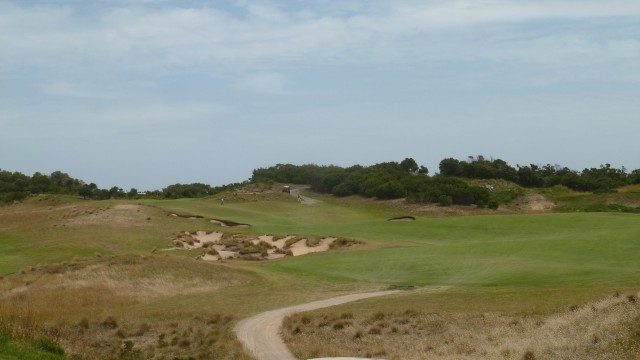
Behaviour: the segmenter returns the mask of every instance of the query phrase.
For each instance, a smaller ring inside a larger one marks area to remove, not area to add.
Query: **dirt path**
[[[307,197],[300,194],[300,190],[298,189],[292,189],[290,193],[290,195],[296,198],[297,198],[300,203],[308,205],[312,205],[318,202],[318,200]]]
[[[319,309],[364,299],[392,294],[398,292],[397,290],[366,293],[351,294],[313,302],[265,312],[239,322],[234,329],[238,338],[244,345],[247,350],[258,360],[297,360],[285,345],[280,335],[280,330],[283,319],[287,316],[295,313]]]

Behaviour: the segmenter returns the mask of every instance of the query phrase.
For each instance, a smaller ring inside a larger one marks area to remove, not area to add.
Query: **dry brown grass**
[[[488,314],[429,314],[409,310],[401,313],[377,313],[367,316],[349,315],[347,320],[338,314],[326,313],[318,315],[306,314],[297,314],[285,319],[283,330],[285,340],[295,354],[302,358],[329,356],[346,356],[383,357],[389,359],[600,359],[637,359],[640,352],[640,306],[635,295],[613,297],[548,317],[540,318],[522,315]]]
[[[34,339],[44,336],[62,345],[68,354],[76,354],[85,359],[114,358],[154,359],[184,357],[235,359],[249,359],[232,333],[233,316],[209,313],[207,309],[201,309],[198,316],[191,316],[188,309],[154,315],[148,311],[140,312],[135,310],[164,299],[192,294],[212,294],[221,289],[248,281],[243,274],[189,259],[161,256],[124,256],[98,259],[78,263],[48,265],[5,276],[0,281],[0,328],[14,337]]]

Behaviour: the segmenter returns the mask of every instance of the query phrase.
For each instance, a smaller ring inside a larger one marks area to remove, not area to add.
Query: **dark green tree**
[[[419,169],[418,165],[416,162],[413,158],[405,158],[401,163],[400,161],[400,166],[404,171],[409,172],[416,173]]]

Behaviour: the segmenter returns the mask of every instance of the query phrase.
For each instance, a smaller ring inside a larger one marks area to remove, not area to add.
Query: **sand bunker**
[[[198,215],[186,215],[175,213],[171,213],[168,215],[175,217],[185,218],[190,219],[201,219],[205,217]]]
[[[193,233],[187,232],[179,233],[173,241],[174,247],[164,250],[187,250],[206,249],[206,253],[198,256],[198,260],[213,261],[236,258],[241,258],[263,260],[270,260],[282,258],[286,256],[298,256],[312,253],[328,251],[333,243],[337,238],[329,237],[310,239],[304,237],[290,236],[279,238],[269,235],[264,235],[253,238],[240,235],[235,235],[225,238],[223,232],[212,232],[198,231]]]
[[[396,217],[388,219],[388,221],[395,221],[393,222],[400,221],[414,221],[417,219],[413,216],[398,216],[400,217]]]
[[[328,251],[330,247],[331,243],[332,243],[337,239],[332,237],[328,237],[321,239],[318,245],[312,247],[308,246],[305,239],[297,242],[290,247],[291,253],[292,251],[293,256],[298,256],[307,254],[311,253]]]
[[[217,225],[225,227],[247,227],[251,226],[249,224],[239,223],[227,220],[217,219],[211,219],[210,222]]]

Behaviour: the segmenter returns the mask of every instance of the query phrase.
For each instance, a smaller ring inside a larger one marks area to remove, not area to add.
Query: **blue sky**
[[[40,0],[0,1],[0,169],[29,174],[59,170],[102,187],[158,189],[171,184],[198,182],[217,185],[249,179],[252,169],[283,163],[305,164],[366,165],[411,157],[434,173],[441,159],[483,154],[515,164],[559,164],[576,170],[608,163],[615,167],[640,168],[640,2],[636,0],[476,1],[348,1],[311,0],[307,1]]]

